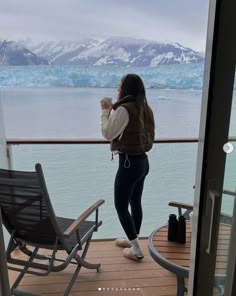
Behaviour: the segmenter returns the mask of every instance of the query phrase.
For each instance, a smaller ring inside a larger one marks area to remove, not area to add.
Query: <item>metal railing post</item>
[[[13,169],[13,165],[12,160],[13,162],[12,153],[12,145],[7,144],[6,146],[6,150],[7,160],[8,169]]]

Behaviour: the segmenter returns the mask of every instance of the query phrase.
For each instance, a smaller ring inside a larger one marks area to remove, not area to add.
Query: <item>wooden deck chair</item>
[[[92,264],[86,261],[85,258],[93,234],[103,222],[98,220],[98,209],[104,202],[104,200],[99,200],[90,207],[75,220],[68,218],[57,217],[54,212],[47,189],[41,165],[36,163],[35,172],[28,172],[0,169],[0,207],[4,225],[10,234],[10,238],[6,253],[7,256],[8,268],[20,272],[20,273],[11,288],[11,295],[41,295],[22,291],[17,288],[26,273],[36,275],[45,276],[52,272],[58,272],[65,269],[70,264],[76,265],[75,271],[68,285],[65,290],[64,295],[69,295],[71,289],[82,267],[99,270],[101,264]],[[17,247],[25,256],[15,258],[13,252]],[[65,259],[58,258],[57,250],[63,250],[67,253]],[[44,255],[39,253],[40,249],[47,249],[50,254]],[[87,218],[94,212],[94,219],[88,222]]]
[[[190,220],[190,215],[193,211],[193,205],[185,203],[173,201],[171,201],[167,204],[172,207],[176,207],[178,210],[178,214],[179,216],[182,215],[187,219],[185,220]],[[232,225],[232,216],[228,214],[224,213],[220,213],[220,219],[221,223]],[[231,191],[227,190],[223,190],[224,195],[225,194],[232,195],[235,194]]]

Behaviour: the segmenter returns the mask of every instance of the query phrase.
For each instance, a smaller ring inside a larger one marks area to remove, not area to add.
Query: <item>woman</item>
[[[102,115],[101,118],[101,128],[103,136],[107,139],[111,141],[111,153],[119,155],[119,165],[114,184],[114,197],[115,207],[121,224],[128,239],[116,239],[116,245],[124,248],[123,255],[129,259],[138,261],[144,258],[143,253],[138,240],[143,217],[141,200],[145,178],[149,171],[149,163],[147,153],[152,147],[154,136],[155,126],[153,113],[147,102],[144,85],[142,80],[137,74],[129,74],[122,78],[118,90],[118,98],[115,104],[107,104],[106,98],[101,100]],[[130,206],[131,212],[128,211]]]

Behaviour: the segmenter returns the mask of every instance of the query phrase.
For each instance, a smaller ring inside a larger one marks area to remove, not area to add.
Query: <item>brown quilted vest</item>
[[[152,147],[154,139],[155,133],[155,129],[153,115],[151,110],[152,121],[149,115],[145,116],[145,120],[140,120],[139,117],[138,109],[135,98],[133,96],[122,99],[113,105],[114,110],[120,106],[122,106],[126,108],[129,114],[129,120],[128,124],[123,133],[122,137],[119,136],[115,139],[111,141],[111,150],[129,154],[136,154],[143,153],[149,151]]]

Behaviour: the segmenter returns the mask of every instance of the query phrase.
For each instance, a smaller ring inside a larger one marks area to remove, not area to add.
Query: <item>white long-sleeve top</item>
[[[112,140],[118,137],[120,135],[121,137],[129,121],[129,114],[126,108],[122,106],[120,106],[115,110],[111,109],[110,116],[109,114],[109,110],[107,109],[102,109],[101,120],[101,127],[102,135],[108,140]]]

